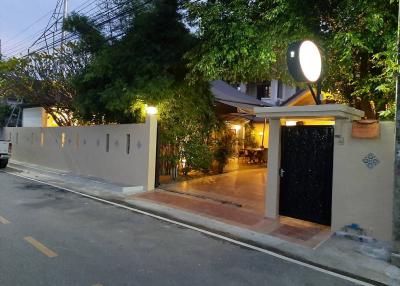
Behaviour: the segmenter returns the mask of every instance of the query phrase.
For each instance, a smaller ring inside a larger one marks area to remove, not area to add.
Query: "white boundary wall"
[[[394,136],[395,126],[394,122],[381,122],[380,127],[381,131],[380,138],[376,139],[356,139],[351,137],[352,123],[344,120],[337,120],[335,128],[334,162],[333,171],[332,214],[332,229],[337,230],[348,224],[356,223],[366,230],[368,235],[385,240],[391,240],[392,228],[392,215],[394,172]],[[378,165],[368,167],[362,160],[369,154],[375,156],[379,161]]]
[[[268,178],[266,192],[266,216],[275,219],[279,217],[280,179],[279,172],[280,167],[281,129],[281,120],[300,120],[304,119],[331,120],[335,117],[335,127],[333,173],[332,204],[332,216],[331,227],[332,231],[336,231],[351,223],[356,223],[366,230],[368,235],[384,240],[391,240],[393,215],[394,154],[394,135],[395,127],[394,122],[380,122],[381,132],[378,139],[358,139],[352,138],[352,120],[357,120],[364,116],[364,112],[343,105],[331,104],[326,105],[282,107],[257,107],[253,109],[259,118],[267,116],[270,125],[269,136]],[[363,161],[370,153],[380,161],[376,166],[368,167]]]
[[[155,116],[147,116],[145,124],[107,125],[74,127],[40,128],[34,127],[4,128],[4,139],[11,139],[13,146],[12,160],[29,163],[69,172],[74,174],[99,178],[128,187],[134,187],[138,190],[154,190],[157,131],[157,120]]]

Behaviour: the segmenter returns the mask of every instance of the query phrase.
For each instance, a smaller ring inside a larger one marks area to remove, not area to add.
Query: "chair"
[[[251,163],[252,159],[252,151],[247,149],[243,150],[245,151],[245,158],[247,158],[247,163]]]
[[[240,163],[240,161],[244,162],[243,161],[246,157],[245,151],[247,150],[241,149],[243,150],[239,150],[239,152],[238,157]]]
[[[267,164],[268,162],[268,148],[264,148],[262,151],[262,162]]]

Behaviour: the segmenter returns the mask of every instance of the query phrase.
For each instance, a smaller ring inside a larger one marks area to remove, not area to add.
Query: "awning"
[[[248,110],[251,114],[252,108],[256,106],[260,107],[271,106],[271,105],[264,102],[255,98],[245,94],[239,91],[225,82],[221,80],[216,80],[211,82],[211,91],[218,102],[235,107],[244,110]]]

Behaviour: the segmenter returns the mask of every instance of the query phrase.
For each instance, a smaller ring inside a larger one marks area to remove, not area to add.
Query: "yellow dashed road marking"
[[[28,237],[24,237],[24,239],[42,253],[50,258],[58,256],[58,254],[48,248],[43,244],[32,237],[30,236],[26,236]]]
[[[1,216],[0,217],[0,223],[3,224],[10,224],[10,221],[9,221],[5,218]]]

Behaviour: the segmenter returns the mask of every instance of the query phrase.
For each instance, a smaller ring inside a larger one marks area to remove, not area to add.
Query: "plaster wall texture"
[[[351,137],[352,123],[348,121],[337,119],[335,129],[334,161],[333,165],[332,218],[332,229],[337,230],[350,223],[356,223],[366,230],[368,234],[379,239],[390,240],[392,232],[392,213],[393,193],[394,171],[394,136],[395,126],[394,122],[380,122],[381,133],[379,139],[357,139]],[[376,165],[372,163],[369,168],[363,160],[369,156],[378,160]]]
[[[145,124],[107,125],[75,127],[42,128],[32,127],[8,128],[3,129],[6,137],[10,136],[13,144],[12,160],[34,164],[69,172],[74,174],[98,178],[128,187],[135,187],[139,189],[148,190],[154,189],[156,147],[157,127],[157,119],[153,116],[148,116]]]
[[[257,144],[257,146],[261,146],[262,145],[266,148],[268,148],[269,144],[269,124],[268,122],[265,126],[265,131],[264,128],[264,124],[262,123],[257,123],[255,124],[254,125],[254,133]],[[263,138],[262,134],[264,129],[264,140],[262,143],[262,138]]]

